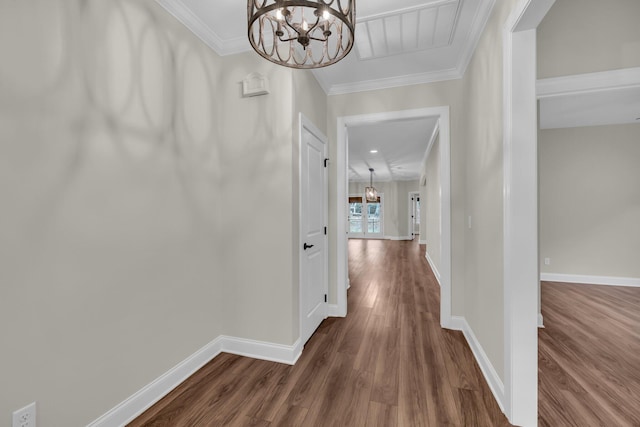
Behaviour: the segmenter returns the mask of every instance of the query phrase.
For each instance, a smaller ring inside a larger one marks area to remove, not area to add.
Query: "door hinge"
[[[329,158],[325,158],[324,161],[324,167],[326,168],[328,164],[329,160]]]
[[[327,303],[328,301],[327,294],[325,294],[324,297],[324,302]]]
[[[325,225],[324,230],[324,235],[327,235],[327,228]]]

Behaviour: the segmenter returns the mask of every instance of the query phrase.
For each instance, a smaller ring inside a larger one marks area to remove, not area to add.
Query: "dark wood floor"
[[[542,282],[542,308],[545,326],[539,333],[539,426],[614,426],[619,427],[640,426],[640,288],[631,288]]]
[[[439,287],[424,257],[424,247],[414,242],[351,240],[349,244],[349,265],[351,284],[348,297],[348,315],[345,319],[331,318],[325,320],[306,345],[303,353],[295,367],[226,354],[220,355],[135,421],[129,426],[407,426],[508,426],[487,385],[461,332],[442,330],[439,325]]]

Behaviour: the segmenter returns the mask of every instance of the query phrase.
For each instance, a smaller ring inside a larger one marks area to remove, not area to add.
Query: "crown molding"
[[[219,36],[195,14],[179,0],[156,0],[157,3],[184,25],[207,45],[219,55],[224,56],[240,53],[250,50],[250,46],[245,37],[241,37],[225,40]]]
[[[636,68],[629,68],[606,71],[542,79],[539,79],[536,84],[537,98],[541,99],[574,94],[581,94],[597,92],[614,89],[620,89],[640,86],[640,67]]]
[[[464,76],[478,45],[492,12],[496,2],[496,0],[484,0],[479,7],[473,19],[471,30],[469,33],[464,49],[459,62],[457,68],[461,76]]]
[[[474,53],[495,5],[496,0],[483,0],[474,17],[471,30],[465,43],[465,47],[463,51],[457,66],[454,68],[445,70],[401,76],[360,82],[331,85],[326,82],[318,73],[314,72],[316,79],[327,95],[338,95],[413,85],[439,82],[443,81],[459,79],[463,77]]]
[[[443,70],[350,83],[338,84],[333,85],[328,82],[314,69],[312,73],[326,95],[337,95],[415,85],[432,83],[462,78],[471,59],[493,9],[496,0],[483,0],[473,20],[472,28],[465,44],[464,50],[458,65],[454,68]],[[249,43],[245,37],[241,37],[224,40],[207,25],[180,0],[156,0],[157,3],[184,25],[220,56],[226,56],[245,52],[251,50]],[[442,0],[444,4],[449,0]]]
[[[440,71],[407,75],[359,82],[332,85],[328,88],[327,95],[339,95],[360,92],[377,90],[405,86],[437,82],[449,80],[460,79],[462,76],[458,69],[449,69]],[[313,73],[323,89],[328,85],[322,83],[316,72]]]

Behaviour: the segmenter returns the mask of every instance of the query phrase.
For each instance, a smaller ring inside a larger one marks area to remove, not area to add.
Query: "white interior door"
[[[301,162],[300,213],[301,239],[300,292],[301,338],[304,344],[327,316],[328,266],[326,225],[327,223],[327,188],[325,155],[326,151],[326,137],[301,115]]]

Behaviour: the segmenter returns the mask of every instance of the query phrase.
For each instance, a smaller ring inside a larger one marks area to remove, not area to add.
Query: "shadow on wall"
[[[0,14],[0,129],[2,154],[11,149],[13,155],[1,156],[6,160],[15,159],[7,168],[15,170],[16,153],[25,179],[18,183],[33,197],[33,212],[45,215],[55,209],[54,203],[64,203],[64,192],[92,166],[93,186],[104,187],[100,196],[106,208],[114,208],[108,202],[127,202],[125,195],[110,194],[108,180],[132,174],[132,181],[148,189],[156,178],[159,192],[168,191],[160,185],[179,183],[179,191],[192,214],[199,220],[208,221],[214,216],[201,210],[213,204],[212,191],[201,191],[219,181],[218,155],[215,142],[219,137],[218,112],[214,103],[217,68],[210,52],[199,52],[192,41],[183,41],[178,32],[168,33],[145,2],[129,0],[41,0],[34,2],[9,2],[2,7],[10,12]],[[34,180],[48,183],[41,187]]]
[[[214,289],[218,269],[217,255],[220,171],[221,107],[215,102],[221,76],[219,58],[152,0],[0,0],[0,260],[0,340],[4,343],[0,393],[0,417],[36,399],[44,425],[83,425],[136,391],[220,333]]]

